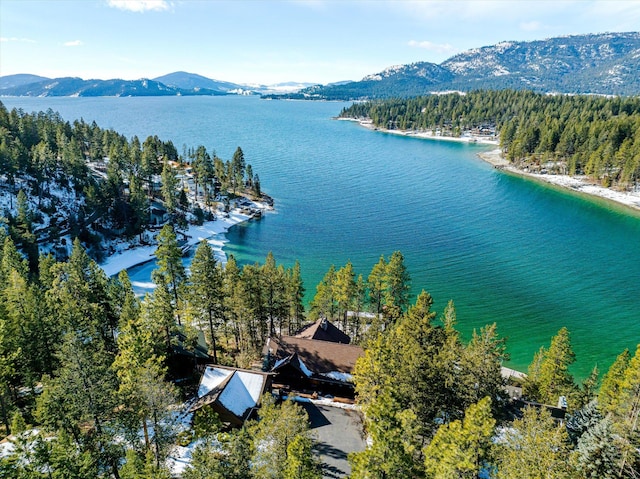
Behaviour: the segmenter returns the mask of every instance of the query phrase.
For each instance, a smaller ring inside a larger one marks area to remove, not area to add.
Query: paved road
[[[351,471],[347,458],[348,453],[364,450],[366,445],[362,436],[362,426],[360,415],[357,411],[328,406],[309,403],[303,403],[310,419],[312,431],[317,443],[314,449],[319,454],[324,479],[334,479],[346,477]]]

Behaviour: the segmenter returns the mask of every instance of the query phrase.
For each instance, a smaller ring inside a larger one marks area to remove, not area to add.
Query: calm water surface
[[[300,259],[308,300],[331,263],[340,267],[350,260],[365,279],[380,256],[402,251],[412,279],[414,295],[425,289],[433,295],[438,313],[451,298],[457,307],[459,327],[467,339],[475,328],[497,321],[500,335],[507,337],[512,367],[525,369],[535,352],[563,326],[569,327],[578,361],[573,372],[584,377],[596,362],[603,371],[624,348],[634,349],[640,341],[640,219],[542,185],[500,173],[476,157],[482,146],[414,139],[369,131],[351,122],[331,120],[346,103],[282,102],[239,97],[175,97],[167,98],[1,98],[8,108],[21,107],[26,111],[54,109],[69,121],[80,117],[142,140],[154,133],[178,147],[203,145],[229,160],[238,145],[260,176],[263,188],[276,199],[276,211],[261,220],[232,228],[226,250],[244,262],[262,261],[270,250],[285,267]],[[131,271],[143,282],[151,267]]]

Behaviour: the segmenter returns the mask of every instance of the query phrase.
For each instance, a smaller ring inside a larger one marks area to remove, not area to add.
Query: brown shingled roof
[[[364,354],[364,350],[359,346],[333,342],[287,336],[279,338],[270,338],[265,348],[265,354],[269,354],[270,358],[277,363],[279,361],[285,361],[295,354],[312,373],[320,375],[332,372],[339,372],[352,374],[357,359]]]
[[[351,340],[349,336],[340,330],[338,328],[325,318],[320,318],[313,323],[302,328],[299,332],[295,334],[295,338],[311,339],[338,343],[349,344]]]

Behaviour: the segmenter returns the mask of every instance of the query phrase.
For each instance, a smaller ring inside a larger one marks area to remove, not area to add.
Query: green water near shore
[[[634,349],[640,341],[640,220],[624,210],[498,171],[476,157],[482,146],[418,139],[370,131],[352,122],[333,121],[344,103],[287,102],[263,101],[253,98],[18,98],[1,100],[9,107],[20,106],[28,111],[52,108],[70,120],[80,117],[140,138],[154,134],[173,141],[176,147],[206,145],[228,160],[238,145],[260,176],[263,188],[276,199],[276,211],[259,220],[232,228],[226,250],[244,262],[262,261],[270,250],[287,267],[300,260],[308,301],[331,264],[340,267],[350,260],[365,278],[379,258],[400,249],[405,257],[415,295],[425,288],[435,299],[434,309],[440,312],[451,298],[457,307],[459,328],[467,339],[475,328],[497,321],[499,333],[506,337],[511,359],[509,367],[524,370],[534,355],[563,325],[570,329],[577,360],[573,373],[585,377],[596,362],[603,371],[624,348]]]

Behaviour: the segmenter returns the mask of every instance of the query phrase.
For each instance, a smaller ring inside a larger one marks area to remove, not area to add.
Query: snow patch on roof
[[[255,374],[248,372],[240,371],[236,371],[219,398],[220,403],[227,409],[238,416],[242,416],[246,410],[255,406],[259,400],[263,385],[263,376],[260,374]]]
[[[233,372],[229,370],[207,367],[201,379],[200,384],[198,391],[198,397],[202,397],[207,394],[222,383],[222,382]]]
[[[272,369],[273,370],[275,370],[290,359],[292,357],[290,356],[289,356],[276,361]]]
[[[351,374],[338,371],[330,371],[332,372],[325,373],[321,373],[323,377],[324,376],[330,379],[343,382],[353,382],[353,375]]]
[[[313,372],[310,370],[308,368],[300,358],[298,356],[298,361],[300,366],[300,370],[308,377],[312,377],[313,376]]]

